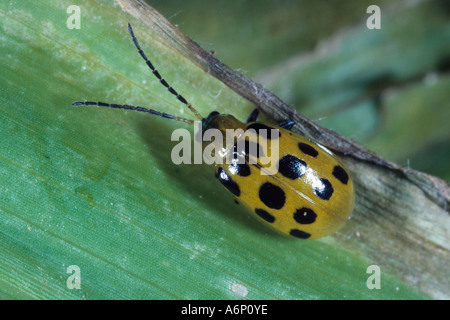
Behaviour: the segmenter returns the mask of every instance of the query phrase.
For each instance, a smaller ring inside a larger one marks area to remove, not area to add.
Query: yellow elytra
[[[285,235],[303,239],[316,239],[332,233],[343,225],[351,215],[354,204],[354,187],[348,171],[343,163],[328,149],[288,130],[293,123],[288,121],[276,126],[256,121],[257,112],[253,113],[245,124],[230,115],[222,115],[213,111],[204,121],[203,131],[214,128],[223,132],[228,129],[243,129],[245,133],[230,142],[223,148],[229,152],[223,154],[223,163],[217,165],[216,177],[233,195],[237,201],[248,209],[262,223]],[[278,152],[275,166],[266,159],[272,154],[274,141]],[[241,140],[244,148],[237,148]],[[273,173],[268,173],[272,166]],[[250,150],[253,143],[254,151]]]
[[[224,146],[222,155],[223,161],[217,165],[216,176],[225,188],[262,223],[287,236],[303,239],[315,239],[328,235],[342,226],[350,217],[354,204],[354,187],[348,170],[342,162],[325,147],[289,130],[293,125],[293,121],[287,121],[276,126],[255,120],[259,111],[255,110],[244,124],[231,115],[223,115],[214,110],[205,118],[182,96],[173,89],[154,67],[141,48],[129,23],[128,28],[133,41],[140,54],[159,81],[202,122],[204,132],[209,129],[217,129],[223,133],[228,129],[241,129],[246,133],[237,136],[230,142],[220,141]],[[92,105],[145,112],[178,121],[194,124],[194,121],[143,107],[99,102],[86,101],[75,102],[71,105]],[[275,145],[278,156],[275,163],[268,163],[266,158],[275,151]]]

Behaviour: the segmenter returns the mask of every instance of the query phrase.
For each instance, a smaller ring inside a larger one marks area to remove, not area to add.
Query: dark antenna
[[[126,105],[112,104],[101,102],[85,101],[83,102],[76,102],[72,103],[72,106],[77,106],[81,105],[90,106],[94,106],[107,107],[115,109],[123,109],[136,111],[149,113],[155,115],[160,116],[164,118],[183,122],[190,124],[194,124],[194,120],[191,120],[171,115],[164,112],[162,113],[153,109],[149,109],[142,107],[138,106]]]
[[[162,85],[166,87],[168,91],[172,94],[181,102],[186,105],[191,112],[200,120],[204,119],[200,114],[187,100],[168,84],[166,80],[159,73],[145,54],[141,48],[129,22],[128,24],[128,29],[131,36],[134,44],[138,50],[139,53],[146,63],[148,67],[152,70],[153,75],[159,80]],[[154,115],[161,116],[168,119],[194,124],[195,121],[179,117],[173,116],[164,112],[160,112],[155,110],[142,107],[138,106],[127,105],[113,104],[101,102],[85,101],[72,102],[72,106],[77,106],[81,105],[90,106],[97,106],[113,108],[120,109],[132,110],[142,112],[146,112]]]

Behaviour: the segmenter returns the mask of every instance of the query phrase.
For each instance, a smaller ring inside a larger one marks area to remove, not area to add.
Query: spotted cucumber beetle
[[[245,124],[233,116],[213,111],[205,118],[161,76],[142,50],[130,24],[127,25],[133,42],[139,53],[160,83],[193,113],[201,123],[203,131],[214,129],[221,131],[228,129],[242,129],[245,133],[245,148],[239,151],[236,147],[244,135],[237,137],[232,144],[226,145],[222,157],[233,160],[216,165],[216,176],[220,182],[234,197],[236,201],[244,206],[262,223],[287,236],[303,239],[315,239],[328,235],[342,226],[351,215],[354,204],[354,189],[352,180],[346,167],[333,153],[323,146],[291,131],[294,121],[288,121],[275,125],[257,121],[259,110],[252,111]],[[83,102],[74,102],[72,106],[96,106],[139,111],[194,125],[194,121],[143,107],[99,102],[85,101]],[[268,168],[260,162],[262,157],[270,152],[270,145],[276,141],[279,148],[275,174],[266,175],[261,173]],[[248,146],[253,143],[258,153],[251,155]],[[265,138],[266,150],[257,142]],[[250,156],[256,157],[256,162],[249,161]],[[275,134],[269,134],[272,129],[277,129]],[[243,161],[232,161],[240,158]]]

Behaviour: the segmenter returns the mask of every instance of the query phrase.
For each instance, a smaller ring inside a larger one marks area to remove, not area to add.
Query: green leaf
[[[144,50],[167,81],[204,114],[216,109],[244,119],[254,106],[205,72],[178,51],[169,46],[161,31],[148,29],[110,2],[86,2],[81,7],[82,20],[81,29],[68,29],[66,25],[68,1],[10,1],[0,3],[1,50],[0,131],[2,138],[0,152],[0,297],[17,299],[385,299],[422,299],[430,296],[381,268],[381,290],[367,288],[367,267],[377,263],[356,249],[344,248],[331,236],[317,241],[297,241],[281,237],[255,223],[248,213],[238,206],[214,178],[214,168],[204,165],[173,165],[170,152],[177,142],[171,141],[171,132],[183,124],[137,113],[88,107],[71,107],[72,102],[82,100],[104,101],[145,106],[189,118],[189,112],[154,79],[135,49],[127,32],[127,23],[131,22]],[[81,289],[69,289],[67,268],[72,265],[79,266],[81,273]]]

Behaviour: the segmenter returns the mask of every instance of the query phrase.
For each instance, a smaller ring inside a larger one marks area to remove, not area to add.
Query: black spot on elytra
[[[309,208],[304,207],[300,209],[297,209],[293,216],[296,222],[300,223],[301,224],[311,224],[315,222],[317,215],[313,210]]]
[[[259,190],[259,197],[262,202],[268,207],[274,209],[280,209],[284,206],[286,198],[285,195],[284,191],[279,187],[271,183],[267,182],[263,184],[262,184]]]
[[[334,191],[334,190],[331,183],[326,179],[325,178],[321,178],[318,182],[318,185],[314,187],[314,193],[320,198],[324,200],[329,200],[331,197]]]
[[[245,177],[249,176],[251,173],[251,171],[249,165],[245,163],[239,163],[236,161],[232,161],[232,164],[229,166],[231,167],[230,169],[235,171],[236,174],[240,176]]]
[[[298,146],[301,151],[306,154],[312,157],[317,157],[318,153],[318,152],[315,148],[308,144],[304,143],[298,143]]]
[[[334,177],[335,177],[341,182],[344,184],[347,184],[349,179],[349,177],[347,173],[342,167],[338,165],[339,166],[335,166],[332,173]]]
[[[258,158],[265,155],[262,148],[258,143],[246,140],[245,141],[245,154],[248,155],[256,156]]]
[[[232,180],[225,171],[221,168],[219,168],[217,174],[219,180],[231,193],[237,197],[241,196],[240,195],[240,189],[237,183]]]
[[[279,164],[278,171],[284,176],[290,179],[294,180],[301,177],[305,174],[307,166],[307,164],[303,161],[292,155],[287,154],[279,160]]]
[[[278,139],[281,135],[281,133],[276,129],[261,123],[253,123],[247,127],[247,131],[249,129],[253,129],[257,132],[255,133],[267,139]],[[276,130],[276,134],[272,134],[272,130]]]
[[[291,229],[290,231],[290,235],[301,239],[307,239],[312,235],[308,233],[300,230],[298,229]]]
[[[275,221],[275,217],[266,211],[262,209],[257,208],[256,210],[255,208],[255,213],[264,220],[270,223],[273,223]]]

